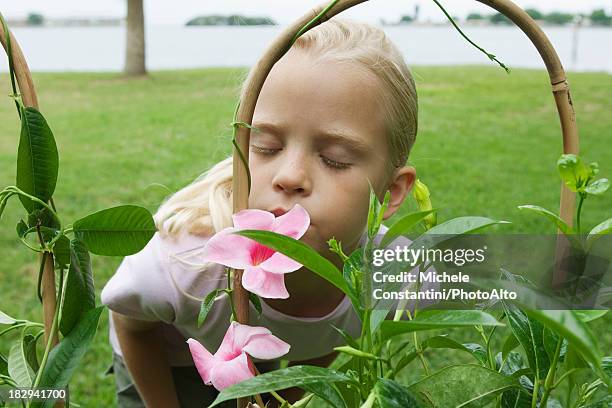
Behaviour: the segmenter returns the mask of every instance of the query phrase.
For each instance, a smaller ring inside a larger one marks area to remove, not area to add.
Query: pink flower
[[[300,268],[302,264],[251,239],[233,233],[244,229],[265,230],[285,235],[295,239],[301,238],[307,230],[310,224],[308,212],[297,203],[290,211],[278,217],[270,212],[257,209],[246,209],[232,215],[234,227],[225,228],[209,239],[204,250],[204,261],[215,262],[236,269],[243,269],[242,284],[245,289],[265,298],[288,298],[289,294],[284,283],[284,274],[295,271]]]
[[[196,340],[191,338],[187,340],[196,367],[204,383],[208,385],[212,384],[216,389],[221,390],[225,388],[254,376],[255,372],[251,362],[247,355],[260,359],[274,359],[282,356],[289,351],[290,345],[271,334],[270,330],[264,327],[251,327],[234,321],[230,325],[217,352],[213,355],[200,343]]]

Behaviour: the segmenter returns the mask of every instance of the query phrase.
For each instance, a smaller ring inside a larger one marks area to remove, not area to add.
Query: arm
[[[165,356],[165,352],[162,345],[162,338],[161,327],[159,323],[136,320],[112,311],[112,316],[120,346],[123,353],[126,366],[141,397],[146,406],[151,408],[158,407],[180,407],[172,375],[171,368]]]

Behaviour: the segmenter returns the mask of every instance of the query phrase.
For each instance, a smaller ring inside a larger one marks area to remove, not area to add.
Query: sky
[[[329,2],[324,0],[268,0],[144,0],[146,21],[150,25],[182,25],[190,19],[199,15],[212,14],[241,14],[251,16],[269,16],[281,25],[293,22],[311,8]],[[0,10],[6,18],[24,18],[31,12],[40,13],[49,18],[76,17],[123,17],[126,11],[125,0],[99,0],[95,1],[73,0],[0,0]],[[420,5],[420,20],[441,21],[445,18],[432,0],[370,0],[364,4],[358,5],[343,13],[342,16],[372,23],[379,22],[381,18],[391,22],[398,20],[401,15],[413,14],[416,4]],[[533,7],[545,12],[556,11],[579,12],[589,12],[597,8],[603,8],[612,15],[612,0],[514,0],[516,4],[524,8]],[[442,0],[441,2],[453,16],[465,17],[469,12],[489,13],[493,10],[474,0]]]

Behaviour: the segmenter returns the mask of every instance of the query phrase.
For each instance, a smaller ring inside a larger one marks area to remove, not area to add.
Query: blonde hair
[[[388,38],[382,30],[367,24],[346,20],[332,18],[328,21],[312,29],[300,37],[292,47],[324,61],[355,63],[373,73],[380,80],[383,105],[387,119],[387,142],[390,156],[389,165],[389,173],[396,168],[404,165],[415,140],[417,131],[417,96],[414,80],[399,50]],[[160,207],[154,217],[157,228],[161,235],[177,236],[182,232],[206,236],[232,225],[232,156],[215,165],[189,185],[168,198]],[[245,93],[246,80],[241,91],[241,97]]]

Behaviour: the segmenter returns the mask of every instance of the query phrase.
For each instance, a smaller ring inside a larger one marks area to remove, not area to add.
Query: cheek
[[[261,164],[255,163],[254,164],[255,160],[249,159],[249,166],[251,177],[251,188],[249,196],[249,208],[258,208],[260,202],[262,198],[262,195],[266,194],[266,185],[270,182],[267,182],[267,173],[265,169]]]
[[[345,240],[352,240],[359,234],[364,226],[367,219],[369,190],[367,181],[357,182],[358,178],[352,178],[343,183],[330,183],[324,206],[330,234],[340,238],[341,234]]]

